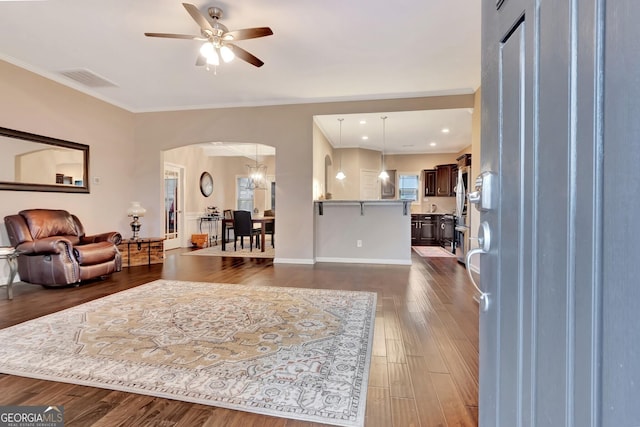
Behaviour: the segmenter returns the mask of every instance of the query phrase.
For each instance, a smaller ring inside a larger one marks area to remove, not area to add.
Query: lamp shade
[[[131,202],[131,204],[127,211],[127,215],[130,217],[143,217],[146,212],[146,209],[141,206],[140,202],[134,201],[135,202]]]
[[[220,49],[220,55],[221,55],[224,62],[227,63],[231,61],[235,58],[235,55],[231,48],[227,46],[222,46]]]
[[[220,60],[218,54],[217,54],[214,49],[206,58],[206,60],[207,64],[217,66],[220,64]]]
[[[200,47],[200,51],[201,55],[208,59],[211,55],[215,53],[215,49],[212,43],[210,42],[206,42]]]

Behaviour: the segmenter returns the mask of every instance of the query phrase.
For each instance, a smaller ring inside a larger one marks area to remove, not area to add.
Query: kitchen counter
[[[316,200],[314,202],[318,209],[318,213],[320,216],[324,215],[324,205],[333,206],[338,206],[359,205],[361,215],[364,215],[365,206],[382,206],[389,205],[402,206],[402,214],[406,216],[409,213],[411,201],[405,200],[338,200],[331,199],[327,200]]]
[[[315,260],[319,262],[334,262],[411,265],[410,232],[411,218],[407,211],[409,202],[393,200],[325,200],[315,202],[316,207],[314,216]]]
[[[452,212],[443,212],[440,211],[436,212],[411,212],[411,215],[451,215],[456,216],[456,214]]]
[[[451,215],[455,216],[455,213],[447,212],[443,212],[437,211],[439,212],[415,212],[410,215]]]

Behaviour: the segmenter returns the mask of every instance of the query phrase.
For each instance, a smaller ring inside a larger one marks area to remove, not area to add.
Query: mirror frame
[[[87,145],[26,132],[0,127],[0,136],[8,138],[23,140],[82,151],[83,155],[83,186],[51,184],[24,183],[16,182],[0,181],[0,190],[36,191],[47,192],[82,193],[89,193],[89,146]]]

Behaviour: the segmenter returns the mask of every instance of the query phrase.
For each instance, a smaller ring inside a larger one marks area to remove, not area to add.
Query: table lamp
[[[139,238],[139,232],[141,225],[139,218],[144,216],[146,209],[141,206],[139,202],[131,202],[131,204],[127,211],[127,215],[133,218],[133,220],[130,224],[133,234],[133,239],[135,240]]]

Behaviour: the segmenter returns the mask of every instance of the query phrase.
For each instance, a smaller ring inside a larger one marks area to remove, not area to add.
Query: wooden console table
[[[145,237],[147,238],[129,239],[122,239],[121,243],[117,246],[121,254],[123,267],[128,267],[163,263],[164,259],[164,242],[165,238],[161,237]]]

